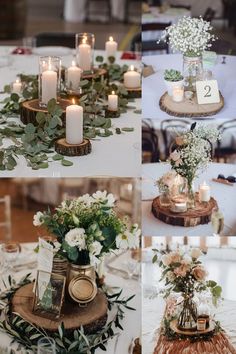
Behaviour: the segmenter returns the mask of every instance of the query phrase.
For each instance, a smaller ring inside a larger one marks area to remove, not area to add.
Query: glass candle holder
[[[80,82],[83,70],[79,67],[77,66],[75,61],[73,60],[71,64],[66,70],[65,74],[66,90],[69,91],[76,92],[80,92]]]
[[[93,71],[94,51],[95,38],[94,34],[90,33],[79,33],[77,34],[76,35],[76,57],[78,66],[86,73],[92,73]]]
[[[57,99],[60,93],[61,73],[61,58],[54,56],[39,57],[39,107],[47,107],[48,102],[53,98]]]

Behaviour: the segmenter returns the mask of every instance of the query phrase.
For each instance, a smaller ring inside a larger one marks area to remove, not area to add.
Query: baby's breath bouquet
[[[206,50],[212,46],[212,42],[216,40],[215,35],[211,33],[213,29],[210,22],[206,21],[202,18],[182,17],[177,23],[170,26],[163,32],[162,39],[169,43],[171,47],[175,52],[179,52],[186,56],[194,57],[199,56]]]
[[[185,178],[186,178],[190,195],[193,194],[192,187],[193,181],[197,174],[197,170],[204,170],[207,166],[211,159],[212,144],[216,142],[220,138],[219,132],[215,127],[211,126],[201,126],[196,127],[196,123],[194,123],[189,131],[182,132],[181,134],[176,137],[175,142],[176,147],[174,151],[169,155],[169,160],[173,169],[180,175]]]
[[[72,263],[81,265],[94,263],[106,254],[118,249],[139,248],[140,236],[141,232],[136,223],[129,228],[126,221],[121,219],[114,210],[115,206],[115,199],[113,195],[109,194],[105,191],[98,191],[92,195],[86,194],[76,199],[63,201],[52,213],[51,210],[43,212],[38,212],[34,217],[34,226],[45,226],[49,232],[57,237],[59,253],[67,258]]]

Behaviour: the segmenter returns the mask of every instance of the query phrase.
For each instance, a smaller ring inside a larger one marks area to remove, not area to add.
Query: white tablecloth
[[[148,65],[152,65],[157,73],[143,79],[142,100],[143,118],[147,118],[161,120],[171,118],[168,114],[162,111],[159,106],[159,100],[160,98],[166,90],[163,76],[165,69],[171,69],[171,68],[182,71],[182,56],[178,54],[165,55],[147,56],[143,57],[143,62]],[[222,56],[218,56],[218,61],[216,65],[210,69],[213,73],[214,78],[217,79],[219,88],[225,99],[225,106],[221,111],[214,116],[202,119],[201,122],[207,122],[211,121],[212,123],[219,124],[225,121],[236,117],[236,56],[226,56],[226,64],[221,64],[222,60]]]
[[[142,24],[153,23],[169,23],[173,24],[178,22],[178,20],[184,16],[190,16],[191,14],[192,13],[188,10],[183,8],[170,8],[165,11],[166,12],[160,13],[160,12],[158,7],[151,7],[151,13],[145,14],[142,15]],[[157,40],[161,37],[161,31],[146,31],[142,33],[142,41]]]
[[[113,126],[121,128],[124,127],[133,127],[135,131],[123,133],[119,135],[115,134],[106,138],[97,138],[92,142],[92,153],[86,156],[67,158],[75,163],[70,167],[65,167],[61,166],[60,162],[53,162],[48,169],[40,170],[33,170],[27,167],[24,158],[20,157],[18,161],[18,166],[12,171],[1,171],[1,176],[17,177],[18,176],[24,177],[25,176],[29,177],[33,176],[42,177],[76,177],[102,175],[127,177],[140,175],[141,147],[140,139],[141,121],[141,115],[133,113],[133,110],[128,110],[127,114],[122,114],[120,118],[112,119]],[[30,74],[38,74],[38,56],[34,55],[26,56],[16,55],[11,57],[13,62],[10,67],[0,67],[0,75],[1,79],[0,86],[0,90],[3,90],[4,85],[8,84],[16,79],[17,74],[21,73]],[[72,54],[67,56],[62,57],[62,65],[69,66],[72,60]],[[13,48],[0,47],[0,54],[10,52]],[[140,108],[141,100],[137,100],[131,105]],[[139,62],[129,61],[128,65],[134,64],[137,68]],[[12,143],[5,140],[4,145],[6,146]],[[128,61],[120,61],[116,61],[124,64]],[[104,54],[104,52],[96,52],[96,54]],[[116,56],[119,57],[121,53]],[[5,96],[2,95],[1,99]]]
[[[150,293],[150,283],[157,286],[159,277],[156,270],[157,266],[150,263],[144,263],[142,268],[143,284],[143,294],[142,309],[143,313],[142,324],[142,331],[143,335],[142,340],[143,347],[142,348],[142,354],[152,354],[156,344],[158,335],[158,331],[163,315],[165,307],[165,303],[163,299],[159,297],[154,298],[150,298],[151,291]],[[236,330],[235,326],[236,320],[236,301],[232,301],[227,299],[216,309],[216,320],[220,321],[222,327],[226,332],[232,344],[236,347]]]
[[[142,174],[143,178],[142,191],[142,230],[144,236],[212,236],[213,232],[211,225],[211,223],[204,225],[200,225],[193,227],[185,227],[169,225],[155,218],[151,211],[152,200],[159,194],[159,192],[156,186],[154,186],[155,181],[165,173],[170,170],[170,165],[163,163],[156,163],[152,164],[144,164]],[[205,181],[211,186],[211,195],[217,200],[219,208],[222,212],[224,216],[225,226],[222,235],[228,236],[232,236],[236,235],[236,224],[235,209],[234,205],[236,197],[236,183],[233,187],[218,183],[212,181],[212,178],[217,178],[218,174],[223,173],[227,177],[232,174],[236,174],[236,165],[224,164],[210,163],[208,169],[195,180],[195,188],[198,189],[198,186]]]
[[[122,326],[124,327],[124,331],[120,331],[119,329],[115,330],[115,333],[121,333],[118,340],[116,352],[114,352],[116,337],[114,339],[110,340],[107,346],[107,353],[122,354],[128,353],[128,349],[133,338],[140,337],[141,331],[141,290],[139,282],[135,280],[129,279],[129,281],[117,275],[114,275],[108,272],[106,274],[106,285],[111,286],[123,288],[123,296],[128,297],[135,294],[135,298],[129,304],[137,310],[135,311],[127,311],[125,317],[125,318],[122,322]],[[6,334],[0,332],[0,348],[10,347],[16,350],[17,346],[16,344],[10,345],[12,339]],[[29,250],[35,248],[36,244],[30,243],[32,244],[22,244],[22,252],[26,251],[28,256]],[[19,279],[30,272],[26,269],[25,271],[22,271],[16,274],[17,279]],[[121,264],[121,268],[122,268],[124,261],[123,255],[120,259]],[[101,349],[96,350],[96,354],[100,354],[104,353]],[[33,276],[35,276],[35,271],[32,272]],[[118,259],[116,260],[116,267],[118,263]],[[22,354],[24,352],[16,352]]]

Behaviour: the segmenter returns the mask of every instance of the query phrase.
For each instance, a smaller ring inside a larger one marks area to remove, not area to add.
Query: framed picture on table
[[[49,273],[44,271],[39,270],[37,273],[34,296],[33,307],[33,312],[39,316],[51,319],[58,319],[60,316],[63,303],[64,299],[66,278],[61,275],[53,273]]]

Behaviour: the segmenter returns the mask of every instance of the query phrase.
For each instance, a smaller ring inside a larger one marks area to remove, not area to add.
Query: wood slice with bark
[[[172,116],[186,118],[202,117],[206,117],[214,115],[218,113],[224,106],[224,98],[220,92],[220,102],[211,104],[198,104],[196,94],[192,99],[188,99],[184,98],[183,102],[174,102],[171,96],[170,97],[166,91],[161,97],[159,101],[159,105],[161,110]]]
[[[67,143],[65,138],[60,138],[62,139],[58,139],[55,143],[55,149],[57,153],[62,155],[65,156],[81,156],[90,154],[92,150],[92,146],[90,140],[88,139],[84,139],[82,143],[77,145],[78,144],[69,144]]]
[[[82,326],[84,327],[86,333],[94,333],[99,330],[105,325],[107,318],[108,304],[106,296],[101,290],[99,290],[94,300],[87,305],[87,307],[80,307],[78,304],[67,301],[63,305],[60,319],[54,320],[42,317],[32,312],[33,308],[33,300],[34,296],[33,289],[33,282],[18,289],[15,293],[12,299],[12,312],[18,313],[24,320],[44,329],[48,332],[57,332],[59,325],[63,322],[66,330],[69,332],[78,329]]]
[[[200,203],[198,199],[198,193],[196,193],[195,198],[195,209],[189,209],[185,212],[179,213],[172,212],[169,207],[163,207],[160,202],[160,197],[156,197],[153,201],[152,206],[152,212],[155,217],[160,220],[167,224],[178,226],[190,227],[199,225],[203,224],[207,224],[211,221],[211,217],[213,209],[217,207],[217,203],[215,199],[211,198],[209,202]]]
[[[20,109],[20,117],[21,121],[25,124],[31,123],[35,125],[37,125],[36,116],[38,112],[48,113],[46,108],[41,108],[39,105],[39,99],[32,99],[34,100],[29,100],[22,102]],[[58,103],[62,109],[63,110],[62,117],[61,117],[64,123],[65,121],[65,116],[66,106],[71,105],[71,101],[66,99],[58,98]]]

